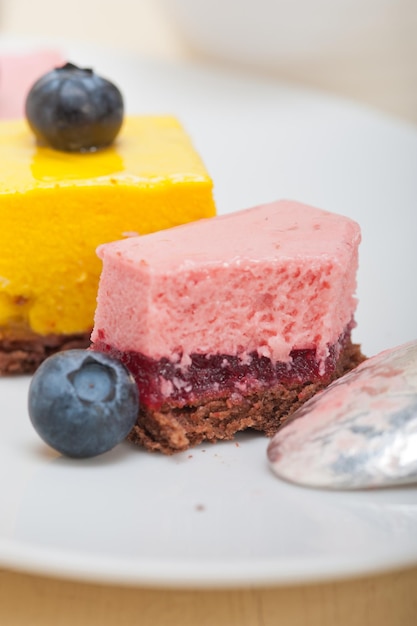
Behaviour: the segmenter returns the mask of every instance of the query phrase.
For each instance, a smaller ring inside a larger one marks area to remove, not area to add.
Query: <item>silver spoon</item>
[[[355,489],[381,487],[417,483],[417,340],[393,349],[385,351],[367,360],[304,404],[273,437],[268,447],[267,454],[272,469],[278,477],[301,485],[333,489]]]

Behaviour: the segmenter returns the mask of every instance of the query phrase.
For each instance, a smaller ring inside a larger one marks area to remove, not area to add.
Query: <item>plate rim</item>
[[[325,566],[317,569],[315,562],[299,559],[303,564],[301,568],[298,560],[294,567],[294,559],[278,563],[264,559],[255,560],[245,559],[232,565],[228,561],[215,560],[210,564],[211,572],[207,575],[207,561],[197,565],[194,560],[183,560],[143,559],[130,561],[124,558],[88,556],[78,551],[59,550],[55,548],[36,547],[26,544],[14,546],[12,542],[0,539],[0,567],[23,573],[57,577],[64,580],[81,581],[100,584],[161,589],[190,589],[213,590],[245,588],[283,587],[340,581],[389,573],[417,566],[417,558],[406,553],[396,554],[387,551],[370,561],[368,554],[361,557],[361,566],[358,568],[358,559],[345,559],[342,568],[340,559],[327,559]]]

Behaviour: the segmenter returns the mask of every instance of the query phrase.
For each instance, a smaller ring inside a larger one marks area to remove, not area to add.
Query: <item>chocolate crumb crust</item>
[[[141,407],[136,424],[127,438],[132,442],[143,446],[150,451],[158,451],[168,455],[183,451],[204,441],[210,442],[232,439],[237,432],[250,428],[262,432],[269,437],[273,436],[285,420],[307,400],[334,380],[342,376],[365,360],[359,345],[353,344],[349,338],[342,349],[335,369],[332,375],[317,382],[286,386],[278,384],[273,387],[247,395],[235,394],[226,398],[212,398],[197,406],[187,406],[182,408],[172,407],[167,403],[157,411],[151,411],[145,407]]]
[[[32,374],[45,359],[57,352],[70,349],[84,349],[90,346],[90,337],[91,331],[85,333],[65,335],[50,335],[44,336],[32,334],[27,336],[22,334],[18,336],[4,335],[0,332],[0,376],[9,375]]]

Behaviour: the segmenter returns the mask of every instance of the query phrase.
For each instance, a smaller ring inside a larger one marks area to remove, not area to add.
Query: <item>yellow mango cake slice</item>
[[[179,122],[172,116],[138,116],[126,118],[115,142],[97,151],[67,152],[39,145],[25,120],[0,122],[0,252],[0,373],[32,372],[45,357],[62,348],[88,346],[93,321],[101,262],[96,253],[97,245],[139,234],[146,234],[215,214],[211,180],[200,158]]]

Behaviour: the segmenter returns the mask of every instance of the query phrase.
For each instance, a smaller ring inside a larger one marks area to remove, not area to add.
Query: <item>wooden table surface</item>
[[[277,588],[206,591],[163,590],[121,587],[53,579],[31,574],[0,570],[0,626],[10,626],[111,626],[130,626],[137,623],[143,626],[269,626],[278,625],[290,626],[417,626],[417,567],[364,578],[328,583]],[[143,54],[166,58],[182,59],[192,55],[183,43],[158,4],[149,0],[109,0],[72,0],[63,17],[62,4],[53,0],[3,0],[0,6],[0,33],[14,35],[52,35],[107,44],[110,39],[114,46]],[[309,83],[363,102],[413,123],[417,123],[417,57],[404,47],[383,77],[376,71],[373,82],[368,80],[369,67],[364,62],[363,69],[356,65],[350,76],[346,73],[343,80],[336,74],[310,78]],[[100,15],[100,28],[91,26]]]
[[[117,587],[57,580],[6,571],[0,572],[0,625],[9,626],[132,626],[137,624],[141,626],[369,626],[415,626],[417,622],[417,568],[384,575],[355,580],[297,587],[220,591],[159,590]]]

